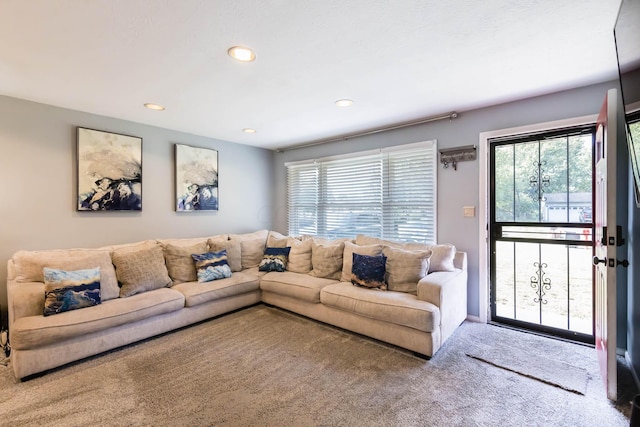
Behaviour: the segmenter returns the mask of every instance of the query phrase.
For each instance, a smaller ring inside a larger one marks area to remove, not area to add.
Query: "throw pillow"
[[[203,241],[199,243],[188,246],[178,246],[171,244],[167,244],[163,245],[164,255],[169,276],[172,280],[174,285],[185,282],[192,282],[198,280],[196,269],[191,255],[205,253],[208,249],[207,243]]]
[[[289,247],[281,248],[277,248],[267,247],[265,249],[262,261],[259,264],[259,271],[270,271],[283,272],[286,270],[289,253],[291,248]]]
[[[323,245],[312,241],[312,270],[309,274],[315,277],[334,279],[339,280],[341,277],[341,271],[343,262],[344,242],[340,242],[336,244]]]
[[[387,246],[390,246],[400,248],[404,246],[404,243],[400,242],[381,239],[382,238],[373,237],[361,234],[356,235],[355,244],[363,246],[367,245],[380,244]]]
[[[295,238],[289,238],[287,244],[291,249],[289,255],[287,266],[287,270],[293,272],[307,274],[312,270],[312,240],[306,240],[302,241]]]
[[[376,244],[360,246],[350,242],[345,242],[343,259],[342,272],[340,280],[344,282],[347,282],[351,281],[352,265],[353,253],[357,253],[363,255],[373,256],[382,254],[383,244]]]
[[[353,253],[352,256],[352,270],[351,281],[353,285],[369,288],[375,288],[383,290],[387,290],[387,285],[385,282],[385,271],[386,257],[383,255],[372,256]]]
[[[93,249],[66,249],[62,250],[28,251],[18,251],[12,258],[14,262],[16,273],[15,280],[19,282],[44,282],[43,271],[44,267],[62,270],[73,271],[100,267],[101,277],[101,301],[118,298],[120,290],[109,251]]]
[[[231,277],[232,273],[231,269],[227,261],[227,253],[225,249],[217,252],[211,252],[200,254],[192,254],[191,256],[197,272],[197,278],[198,282],[202,283],[225,278]]]
[[[45,287],[45,298],[43,315],[47,316],[73,310],[97,305],[101,303],[100,292],[100,267],[89,269],[70,271],[55,269],[44,267],[43,272]]]
[[[252,233],[240,234],[233,234],[229,235],[230,240],[238,240],[241,244],[241,261],[242,269],[246,269],[256,267],[258,266],[262,259],[266,245],[267,238],[269,233],[267,229],[261,230]]]
[[[223,250],[227,250],[227,260],[232,272],[238,272],[242,270],[241,246],[241,242],[238,240],[216,240],[208,239],[209,250],[215,252]]]
[[[281,233],[274,231],[269,231],[266,243],[266,247],[274,247],[283,248],[288,246],[287,242],[289,237],[281,234]]]
[[[158,245],[154,246],[144,247],[136,250],[114,251],[111,256],[116,270],[116,274],[121,287],[120,292],[120,297],[126,297],[152,290],[170,286],[171,280],[166,267],[162,248]]]
[[[383,250],[383,254],[387,257],[386,264],[386,279],[388,286],[388,290],[417,294],[417,284],[419,280],[426,276],[429,269],[429,260],[432,253],[430,250],[422,251],[410,251],[387,246]]]
[[[430,262],[429,272],[446,271],[455,271],[454,260],[456,248],[453,244],[438,244],[431,247],[432,254]]]

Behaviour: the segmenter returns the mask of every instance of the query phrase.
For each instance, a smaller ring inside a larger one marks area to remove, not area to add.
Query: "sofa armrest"
[[[417,289],[417,299],[429,302],[437,306],[440,310],[442,343],[453,333],[453,331],[467,318],[467,280],[468,276],[466,266],[466,253],[462,252],[458,252],[453,263],[466,268],[457,268],[451,272],[434,272],[429,274],[419,281]]]
[[[43,314],[45,294],[44,283],[40,282],[29,282],[21,283],[13,281],[7,281],[8,308],[9,322],[9,330],[11,326],[18,318]]]

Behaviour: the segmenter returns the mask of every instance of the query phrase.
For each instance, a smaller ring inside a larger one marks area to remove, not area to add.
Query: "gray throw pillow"
[[[170,286],[172,282],[166,267],[162,248],[159,246],[154,246],[147,248],[142,248],[137,250],[115,251],[111,254],[118,281],[121,287],[120,292],[120,297],[126,297],[152,290]]]

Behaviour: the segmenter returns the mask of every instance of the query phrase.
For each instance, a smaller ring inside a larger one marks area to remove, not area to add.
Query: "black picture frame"
[[[142,138],[82,127],[77,127],[77,211],[142,211]]]
[[[218,170],[219,163],[217,150],[190,146],[182,144],[175,144],[175,206],[176,212],[218,211],[219,205]]]

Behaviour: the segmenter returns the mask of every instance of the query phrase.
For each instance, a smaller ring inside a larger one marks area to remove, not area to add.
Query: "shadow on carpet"
[[[524,352],[520,349],[501,347],[497,348],[485,349],[477,348],[466,352],[467,356],[486,363],[553,386],[585,396],[588,379],[588,374],[586,370],[561,361],[548,358],[532,352]]]

